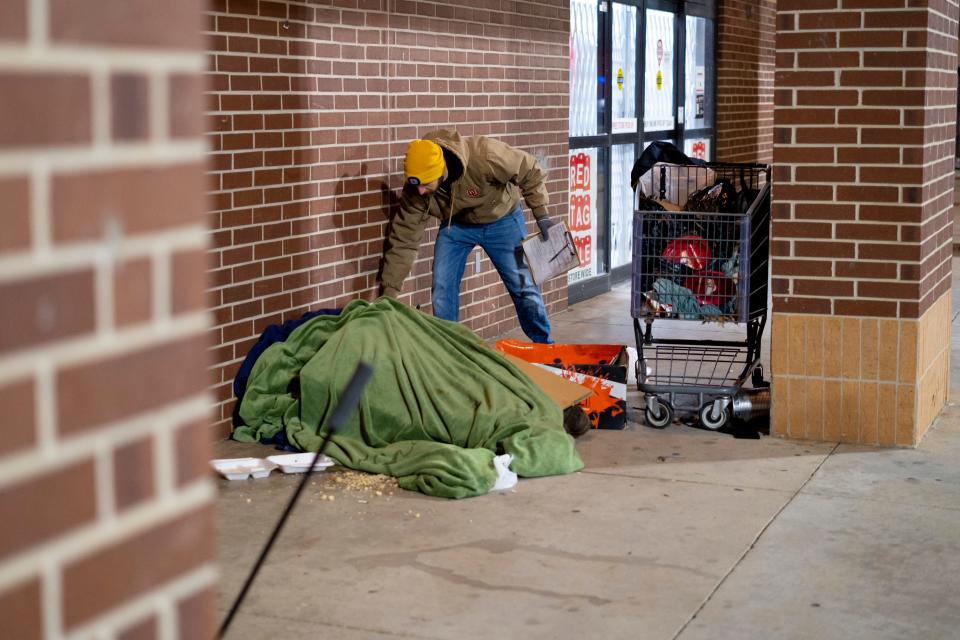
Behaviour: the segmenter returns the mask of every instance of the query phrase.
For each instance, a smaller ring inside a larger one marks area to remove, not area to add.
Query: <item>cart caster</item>
[[[671,404],[667,401],[659,399],[655,397],[648,400],[644,415],[647,426],[657,429],[663,429],[670,425],[674,419],[674,410]]]
[[[768,388],[770,385],[769,381],[765,381],[763,378],[763,370],[762,365],[757,365],[757,367],[753,370],[751,378],[752,383],[753,387],[757,389],[762,388]]]
[[[698,411],[698,415],[701,425],[708,429],[715,430],[722,429],[730,420],[730,410],[729,405],[723,404],[721,400],[705,402]]]

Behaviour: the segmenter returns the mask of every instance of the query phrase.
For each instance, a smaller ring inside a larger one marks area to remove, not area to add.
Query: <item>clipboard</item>
[[[567,229],[565,222],[561,221],[548,228],[548,237],[545,241],[539,232],[531,235],[522,242],[523,253],[534,283],[539,285],[556,276],[580,266],[580,259],[573,241],[573,237]]]

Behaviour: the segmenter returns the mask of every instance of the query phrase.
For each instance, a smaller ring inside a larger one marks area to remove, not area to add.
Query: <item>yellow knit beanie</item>
[[[443,153],[441,147],[432,141],[419,139],[411,142],[407,150],[404,163],[405,178],[408,183],[415,185],[430,183],[441,178],[445,167]]]

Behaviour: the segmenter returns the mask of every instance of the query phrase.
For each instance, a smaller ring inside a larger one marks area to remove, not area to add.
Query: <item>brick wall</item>
[[[773,138],[773,94],[775,59],[775,32],[776,0],[730,0],[718,2],[716,63],[717,81],[716,160],[732,162],[771,162]]]
[[[0,636],[6,638],[97,638],[173,636],[179,626],[191,637],[213,637],[212,492],[205,471],[209,455],[205,301],[204,150],[202,143],[202,17],[194,2],[10,0],[0,5],[0,221],[0,406],[5,417],[0,452]]]
[[[951,220],[954,150],[958,3],[939,0],[921,5],[905,0],[864,0],[854,3],[831,0],[779,0],[777,20],[777,56],[772,243],[772,286],[774,298],[774,339],[796,341],[796,349],[780,360],[781,384],[773,396],[791,411],[781,412],[779,430],[794,435],[886,444],[915,444],[944,403],[949,375]],[[881,406],[892,397],[903,415],[890,422]],[[819,419],[829,411],[849,418],[830,425]]]
[[[213,275],[210,296],[217,324],[214,330],[216,391],[222,433],[226,431],[233,405],[231,383],[241,361],[263,328],[313,309],[342,306],[351,299],[375,297],[387,222],[397,202],[402,158],[408,141],[436,128],[455,128],[465,135],[491,135],[542,157],[548,170],[552,217],[566,214],[569,8],[566,1],[501,3],[495,0],[425,2],[406,0],[339,0],[321,7],[312,3],[245,0],[218,0],[210,3],[206,21],[210,44],[208,114],[209,141],[213,151],[210,179]],[[462,291],[461,318],[484,338],[500,334],[516,326],[514,307],[486,257],[476,274],[471,254]],[[431,221],[417,262],[400,299],[429,312],[430,262],[437,226]],[[566,305],[566,285],[558,278],[544,289],[549,310],[557,311]]]

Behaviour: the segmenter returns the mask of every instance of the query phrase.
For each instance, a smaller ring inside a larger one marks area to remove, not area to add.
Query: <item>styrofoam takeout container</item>
[[[312,461],[316,454],[311,452],[269,456],[266,460],[278,465],[284,473],[303,473],[307,471]],[[313,469],[315,471],[323,470],[337,463],[327,455],[321,455]]]
[[[272,470],[276,469],[277,465],[271,461],[258,458],[250,457],[246,458],[220,459],[212,460],[210,464],[216,471],[225,477],[230,480],[243,480],[248,478],[252,475],[255,478],[263,478],[269,476]]]

